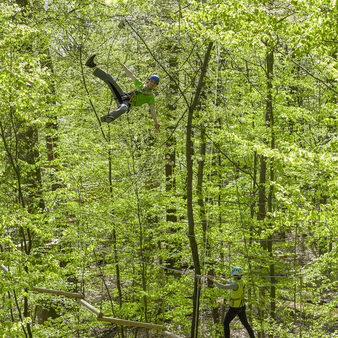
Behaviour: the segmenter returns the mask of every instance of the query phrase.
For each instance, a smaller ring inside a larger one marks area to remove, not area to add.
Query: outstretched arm
[[[116,59],[118,62],[122,67],[127,75],[128,76],[134,81],[136,80],[136,76],[121,62],[119,58],[116,58]]]
[[[232,289],[236,291],[238,288],[238,284],[236,282],[232,281],[224,281],[227,283],[223,284],[218,282],[212,276],[208,276],[208,280],[209,279],[214,282],[217,287],[223,289]]]

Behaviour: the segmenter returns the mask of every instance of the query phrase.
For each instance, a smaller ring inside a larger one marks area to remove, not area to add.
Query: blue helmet
[[[149,80],[153,80],[156,84],[159,84],[160,78],[156,75],[151,75],[149,78]]]
[[[242,267],[234,267],[231,272],[232,276],[242,276],[244,272]]]

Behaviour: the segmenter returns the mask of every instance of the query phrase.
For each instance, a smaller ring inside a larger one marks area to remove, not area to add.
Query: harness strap
[[[245,296],[245,285],[244,283],[243,288],[242,294],[241,296],[237,298],[233,298],[231,297],[230,299],[232,304],[234,304],[235,301],[238,300],[244,301],[245,299],[244,294]],[[242,302],[241,303],[242,305]]]
[[[123,93],[128,97],[129,103],[129,105],[135,104],[136,102],[136,98],[137,94],[149,95],[153,95],[152,94],[151,92],[148,92],[142,89],[137,88],[127,93]]]
[[[129,104],[132,105],[130,104],[134,104],[136,103],[136,99],[137,93],[140,91],[136,90],[134,90],[128,93],[125,94],[128,95],[129,99]]]

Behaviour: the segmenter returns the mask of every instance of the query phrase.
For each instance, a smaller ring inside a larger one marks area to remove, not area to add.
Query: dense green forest
[[[0,337],[223,337],[222,319],[227,308],[228,291],[217,288],[206,276],[211,275],[221,282],[229,278],[232,266],[243,266],[245,273],[248,318],[258,337],[335,337],[337,333],[337,128],[337,3],[333,0],[3,0],[0,5],[0,209]],[[116,107],[109,89],[84,63],[94,52],[102,69],[110,73],[127,92],[134,86],[117,61],[117,57],[143,81],[155,73],[162,79],[156,90],[156,107],[161,127],[157,132],[147,105],[134,108],[109,125],[99,119]],[[102,321],[104,317],[154,324],[153,329],[139,328],[129,323]],[[233,337],[247,337],[240,322],[236,320],[231,325]],[[67,292],[60,295],[47,293],[46,289]]]

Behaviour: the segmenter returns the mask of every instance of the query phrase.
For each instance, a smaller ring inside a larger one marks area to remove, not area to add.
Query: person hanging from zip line
[[[220,283],[215,280],[213,276],[208,276],[209,280],[213,281],[216,286],[222,289],[230,289],[230,305],[229,309],[226,314],[223,322],[225,338],[230,338],[230,322],[235,318],[236,314],[246,329],[250,337],[253,338],[255,337],[253,330],[248,322],[246,314],[245,295],[245,285],[243,280],[241,279],[243,275],[243,269],[240,267],[233,267],[231,274],[235,281],[228,281],[224,284]]]
[[[144,104],[148,104],[153,119],[155,124],[155,130],[158,131],[160,127],[155,107],[155,97],[152,91],[154,90],[159,83],[160,79],[157,75],[152,75],[148,78],[148,82],[144,85],[117,57],[116,60],[124,70],[127,76],[129,76],[134,82],[135,89],[129,93],[124,92],[112,77],[112,76],[98,67],[94,60],[97,54],[93,54],[88,59],[85,64],[88,67],[94,69],[93,74],[107,84],[113,95],[114,99],[118,107],[107,115],[101,117],[101,121],[109,123],[113,121],[125,113],[129,111],[132,106],[140,106]]]

